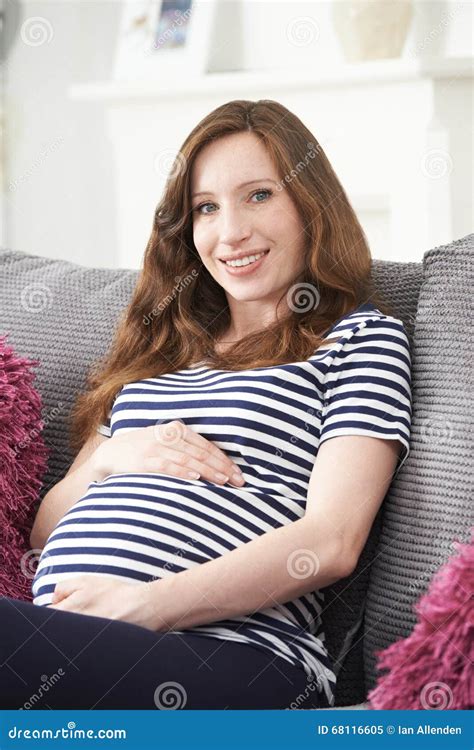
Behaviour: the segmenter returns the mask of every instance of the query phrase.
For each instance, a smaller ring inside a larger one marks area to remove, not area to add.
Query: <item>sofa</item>
[[[354,573],[323,590],[325,594],[324,621],[327,647],[338,677],[335,708],[368,708],[367,695],[377,682],[377,652],[410,633],[416,621],[413,605],[427,589],[432,576],[449,558],[454,540],[468,542],[472,518],[473,479],[472,376],[473,368],[472,309],[474,233],[453,242],[426,251],[421,262],[392,262],[373,259],[373,276],[376,288],[404,324],[411,346],[413,407],[410,454],[394,478],[378,514]],[[0,335],[8,334],[8,341],[18,354],[38,361],[35,384],[43,400],[44,439],[49,451],[49,461],[37,503],[65,474],[73,460],[68,437],[68,419],[77,393],[84,388],[89,367],[106,352],[119,317],[129,300],[138,274],[137,270],[90,268],[67,261],[42,257],[5,248],[0,251]]]

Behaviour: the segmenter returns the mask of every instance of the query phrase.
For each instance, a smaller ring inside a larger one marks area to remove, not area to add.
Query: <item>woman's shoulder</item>
[[[322,344],[315,352],[313,357],[327,357],[327,363],[333,362],[337,359],[347,357],[349,351],[354,353],[358,350],[377,347],[377,351],[392,349],[397,350],[409,359],[409,343],[405,328],[402,320],[392,315],[382,313],[372,302],[362,304],[336,321],[325,336]]]
[[[343,316],[337,321],[333,325],[325,337],[329,341],[333,339],[337,340],[342,338],[346,340],[366,328],[369,328],[368,333],[382,332],[389,329],[406,336],[405,328],[402,320],[390,314],[383,314],[373,303],[367,302],[357,307],[355,310]]]

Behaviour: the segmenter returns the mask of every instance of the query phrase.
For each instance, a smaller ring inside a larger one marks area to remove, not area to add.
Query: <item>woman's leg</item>
[[[305,673],[282,659],[253,646],[195,635],[190,630],[183,633],[159,633],[124,622],[50,609],[6,597],[0,597],[0,708],[66,709],[269,709],[297,707],[317,707],[317,693],[312,692],[310,702],[300,703],[298,696],[309,693]]]

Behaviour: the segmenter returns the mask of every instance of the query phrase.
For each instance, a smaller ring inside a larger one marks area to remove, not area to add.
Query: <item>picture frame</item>
[[[217,8],[217,0],[125,0],[121,16],[113,78],[117,81],[153,81],[165,83],[173,80],[178,76],[195,77],[206,74],[210,57],[213,30],[215,23]]]

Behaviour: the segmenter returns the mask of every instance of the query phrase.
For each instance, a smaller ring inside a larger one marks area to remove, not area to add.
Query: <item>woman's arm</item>
[[[79,452],[64,478],[52,487],[44,497],[38,509],[30,535],[30,544],[33,549],[42,549],[51,533],[57,524],[66,513],[85,492],[92,481],[101,479],[102,477],[94,462],[94,455],[98,447],[109,438],[97,433],[90,437]]]
[[[343,567],[344,558],[336,536],[330,536],[324,528],[319,528],[309,519],[303,518],[271,531],[216,559],[162,579],[145,584],[149,589],[149,599],[154,606],[156,617],[154,629],[159,631],[178,630],[250,613],[292,600],[310,591],[329,585],[347,574],[348,570]]]
[[[297,521],[271,531],[216,559],[177,574],[145,584],[149,589],[149,598],[156,613],[155,630],[177,630],[252,613],[299,597],[309,592],[326,586],[350,574],[355,568],[377,512],[391,482],[400,446],[398,440],[387,440],[356,435],[336,437],[328,440],[320,446],[310,479],[306,515]]]

